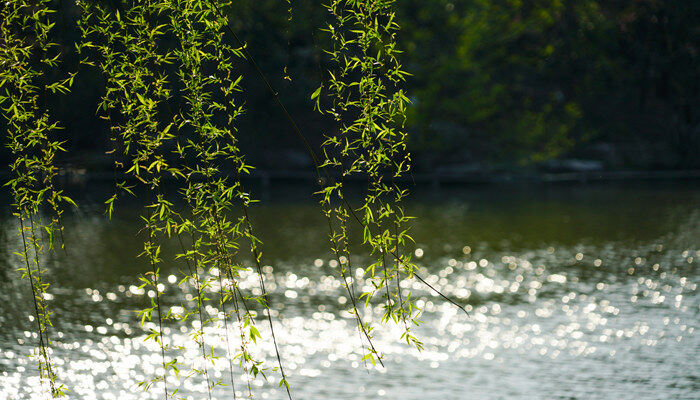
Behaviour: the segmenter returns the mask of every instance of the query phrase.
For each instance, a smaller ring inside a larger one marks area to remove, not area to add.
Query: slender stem
[[[280,99],[278,92],[274,89],[254,58],[251,53],[247,50],[247,46],[230,26],[227,21],[225,27],[240,46],[244,55],[252,65],[256,72],[267,88],[274,100],[281,110],[297,135],[304,145],[309,153],[315,165],[318,173],[320,162],[317,156],[299,127],[296,122]],[[218,15],[222,19],[227,20],[214,0],[208,0]]]
[[[30,265],[28,252],[27,239],[25,234],[24,217],[23,219],[21,208],[19,212],[20,227],[24,249],[23,257],[25,261],[27,272],[30,279],[30,283],[38,330],[41,357],[43,355],[45,364],[48,368],[48,361],[46,349],[46,345],[44,339],[44,330],[42,326],[42,317],[40,313],[37,299],[38,293],[34,283],[34,279]],[[44,369],[40,366],[39,370],[41,379],[42,378]],[[54,390],[52,386],[51,390],[52,394]],[[43,384],[43,378],[42,380],[42,386]]]
[[[400,307],[401,315],[406,331],[408,331],[408,325],[406,321],[406,312],[404,308],[404,301],[402,296],[400,284],[401,280],[400,271],[401,264],[399,259],[395,257],[396,267],[396,281],[397,293]],[[398,222],[395,225],[395,250],[396,254],[400,254],[398,236],[399,225]]]
[[[457,307],[463,311],[468,315],[466,316],[470,316],[467,310],[445,295],[440,291],[431,285],[427,282],[418,274],[417,274],[414,270],[412,274],[424,284],[434,291],[441,297],[450,303]]]
[[[384,276],[384,285],[386,290],[387,304],[388,309],[390,314],[393,309],[392,307],[389,286],[390,280],[388,275],[386,263],[386,246],[383,244],[381,249],[382,253],[382,260],[381,260],[383,268]]]
[[[344,281],[344,286],[345,286],[352,303],[354,313],[359,327],[367,340],[372,351],[377,357],[383,368],[384,366],[381,355],[377,352],[367,331],[359,313],[356,301],[354,296],[350,289],[350,284],[346,276],[337,248],[337,242],[333,249],[337,262],[338,262],[342,277]],[[330,216],[328,218],[328,223],[331,230],[332,231]],[[349,264],[349,257],[348,259],[348,266]]]
[[[253,227],[248,212],[248,207],[242,202],[241,207],[247,223],[248,237],[251,244],[251,250],[255,260],[264,302],[267,313],[267,317],[270,327],[278,363],[287,394],[289,399],[292,400],[292,397],[290,389],[282,363],[273,324],[271,313],[269,297],[265,286],[262,268],[260,260],[260,256],[253,235]]]
[[[204,322],[202,308],[202,291],[199,276],[196,265],[194,271],[188,258],[184,257],[189,272],[195,281],[195,288],[197,292],[197,305],[200,324],[199,334],[201,342],[200,345],[202,349],[202,355],[204,363],[204,373],[207,384],[208,398],[211,400],[211,386],[207,368],[207,356],[204,338]],[[179,233],[176,234],[183,254],[187,253]],[[233,383],[233,376],[232,378],[232,385]],[[235,391],[234,393],[234,399],[235,397]],[[226,337],[228,343],[228,336],[227,338]]]
[[[224,287],[223,280],[221,276],[223,270],[219,269],[218,273],[218,277],[220,288],[220,302],[224,316],[224,320],[225,338],[227,350],[227,356],[229,363],[229,370],[232,390],[233,398],[236,399],[235,386],[234,380],[233,365],[232,353],[231,348],[229,337],[228,318],[228,314],[226,308],[225,301],[223,293]],[[234,297],[236,292],[233,292]]]
[[[51,343],[48,334],[48,327],[49,323],[43,297],[44,293],[44,286],[40,278],[41,269],[39,257],[40,250],[37,241],[34,221],[32,213],[27,213],[30,221],[30,240],[32,244],[37,272],[36,280],[39,299],[38,303],[42,313],[41,318],[42,322],[40,326],[44,332],[42,341],[43,343],[42,348],[48,375],[52,396],[56,397],[57,394],[54,381],[55,377],[47,350],[47,346]],[[35,302],[37,302],[37,298],[35,298]]]
[[[251,323],[255,323],[245,303],[242,295],[231,275],[229,275],[230,280],[234,283],[235,292],[234,293],[234,302],[241,340],[241,362],[247,381],[247,386],[249,394],[249,397],[253,398],[252,385],[248,369],[247,364],[249,356],[245,346],[246,342],[244,333],[243,332],[243,324],[237,297],[236,292],[239,294],[246,310],[246,318]]]
[[[233,360],[231,356],[231,349],[229,337],[228,320],[228,314],[225,303],[225,297],[223,293],[224,287],[222,276],[222,272],[232,277],[230,261],[223,265],[217,261],[218,269],[218,273],[217,273],[220,289],[219,294],[220,298],[220,302],[224,316],[225,339],[227,348],[227,356],[229,363],[229,369],[233,398],[236,399],[235,387],[233,369]],[[217,227],[219,230],[219,237],[217,237],[216,249],[219,254],[220,259],[226,261],[230,260],[226,251],[225,246],[221,241],[224,234],[222,229],[218,222],[218,217],[217,220]],[[232,292],[229,288],[229,293],[235,296],[235,292]],[[211,211],[209,215],[213,217],[213,213]],[[232,279],[232,283],[236,283]]]
[[[153,243],[148,243],[148,256],[152,274],[152,284],[155,290],[155,300],[156,310],[158,314],[158,325],[159,329],[157,341],[160,347],[162,359],[162,364],[164,369],[163,374],[163,378],[164,396],[166,400],[168,399],[167,376],[167,367],[164,341],[163,336],[163,331],[162,316],[160,300],[159,279],[158,280],[159,271],[156,265],[155,256],[151,247]],[[151,239],[156,235],[149,219],[147,226]]]

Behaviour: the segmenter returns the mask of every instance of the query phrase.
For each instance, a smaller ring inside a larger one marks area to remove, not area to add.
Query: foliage
[[[13,157],[11,166],[12,176],[6,185],[10,187],[14,201],[14,215],[19,219],[19,231],[23,244],[23,250],[17,253],[25,263],[19,270],[28,281],[31,287],[39,346],[38,351],[33,356],[37,359],[42,385],[48,384],[52,397],[63,397],[67,389],[57,380],[57,373],[51,359],[51,313],[47,303],[49,284],[43,262],[44,254],[55,249],[56,233],[62,234],[61,217],[63,204],[74,203],[53,185],[58,170],[54,162],[57,153],[63,151],[63,142],[53,137],[59,125],[43,107],[48,91],[62,93],[68,92],[73,76],[57,82],[48,82],[44,70],[58,65],[60,55],[49,38],[49,33],[53,26],[48,2],[13,1],[5,4],[0,12],[0,33],[2,41],[0,49],[0,105],[8,125],[6,141]]]
[[[262,269],[262,247],[249,216],[249,207],[254,201],[240,179],[251,170],[238,144],[237,118],[244,112],[240,102],[242,76],[235,60],[247,59],[256,69],[304,143],[309,144],[250,53],[232,29],[222,10],[226,2],[193,0],[136,0],[124,3],[80,2],[82,13],[77,23],[81,38],[75,49],[81,70],[96,69],[104,78],[105,88],[97,112],[110,126],[115,175],[124,173],[127,179],[115,180],[116,193],[104,202],[110,217],[121,195],[134,195],[138,185],[150,193],[143,214],[143,257],[149,266],[142,275],[140,289],[148,292],[149,304],[137,312],[147,337],[159,347],[163,367],[154,377],[139,384],[147,391],[161,381],[165,398],[177,398],[179,389],[168,385],[172,375],[178,378],[185,363],[191,362],[187,376],[202,375],[206,381],[209,398],[214,387],[225,384],[209,375],[208,369],[218,357],[213,347],[207,349],[208,325],[223,328],[229,364],[232,395],[236,398],[233,362],[237,359],[247,378],[248,394],[253,395],[250,380],[267,370],[248,350],[261,337],[246,301],[252,299],[264,308],[277,356],[280,384],[292,398],[277,344],[270,303]],[[328,219],[332,247],[340,266],[359,327],[371,349],[363,358],[373,362],[381,356],[371,343],[372,328],[362,321],[360,299],[367,305],[375,294],[386,292],[384,321],[404,322],[406,342],[423,347],[410,331],[409,323],[418,324],[415,306],[401,295],[401,275],[411,278],[414,274],[409,258],[401,256],[399,247],[411,238],[402,226],[409,220],[399,204],[407,193],[394,182],[410,169],[404,126],[407,99],[400,87],[406,74],[398,62],[395,36],[397,27],[391,1],[336,1],[331,6],[332,54],[336,69],[328,83],[334,108],[322,111],[333,115],[340,129],[322,144],[325,159],[321,162],[308,147],[320,173],[326,176],[321,202]],[[50,2],[43,2],[36,13],[27,5],[6,9],[7,19],[2,31],[5,42],[18,43],[3,53],[3,64],[12,66],[3,76],[3,86],[15,85],[3,96],[16,177],[10,183],[15,196],[25,250],[22,255],[34,295],[40,345],[40,372],[48,378],[53,396],[61,395],[65,388],[57,386],[48,351],[49,310],[44,299],[47,287],[43,281],[39,257],[43,244],[34,229],[43,229],[50,235],[49,246],[53,248],[53,231],[60,228],[60,202],[72,202],[53,187],[54,159],[62,144],[48,137],[58,124],[49,124],[48,104],[38,104],[38,88],[25,83],[43,76],[41,70],[32,70],[31,56],[40,53],[41,63],[55,67],[57,57],[46,56],[52,45],[48,41]],[[365,269],[375,290],[357,295],[353,286],[346,224],[351,213],[364,228],[364,241],[379,260]],[[164,292],[175,289],[160,277],[161,265],[172,261],[163,256],[163,244],[176,238],[182,251],[174,257],[186,261],[179,288],[193,287],[197,295],[176,314],[163,303]],[[199,363],[174,354],[187,350],[168,345],[165,323],[185,323],[191,317],[199,319],[190,335],[203,354]],[[364,173],[371,182],[361,208],[354,210],[344,198],[342,179],[334,184],[328,173],[339,167],[342,177]],[[243,293],[239,284],[242,274],[251,273],[258,275],[261,295]],[[186,210],[179,210],[164,188],[164,179],[173,180]],[[241,340],[240,349],[233,351],[229,338],[234,317]],[[248,268],[237,259],[245,241],[254,264]],[[39,216],[43,204],[50,205],[55,217],[43,226]],[[65,93],[74,75],[44,88]],[[211,315],[207,308],[215,291],[221,311]],[[14,23],[36,35],[25,45],[24,31],[15,32]],[[35,256],[34,268],[30,267],[30,246]],[[292,9],[289,1],[287,22],[292,21]],[[25,217],[30,219],[30,229],[24,229]],[[313,95],[320,108],[319,89]]]
[[[698,149],[698,70],[697,45],[690,42],[696,36],[700,10],[696,2],[670,1],[611,2],[607,1],[516,1],[446,0],[430,2],[407,0],[397,9],[404,32],[401,43],[407,54],[405,61],[414,75],[409,88],[415,106],[410,109],[414,148],[428,150],[419,156],[424,164],[453,163],[530,164],[547,158],[578,154],[592,141],[614,144],[619,154],[610,167],[689,167],[694,164],[678,146],[681,141],[687,149]]]
[[[331,101],[321,106],[322,86],[312,94],[318,109],[336,120],[337,130],[327,135],[322,147],[324,159],[320,166],[327,174],[341,177],[336,181],[328,180],[322,192],[321,204],[325,210],[331,232],[330,240],[360,329],[368,341],[369,351],[364,357],[374,363],[374,356],[381,358],[371,342],[371,327],[362,322],[358,309],[358,300],[364,300],[367,305],[375,294],[385,295],[385,310],[382,321],[402,321],[405,328],[404,339],[421,349],[422,345],[410,332],[409,323],[416,323],[418,313],[410,299],[403,300],[400,286],[401,274],[412,278],[410,259],[399,254],[399,246],[410,240],[404,225],[410,218],[404,214],[400,201],[408,194],[395,181],[410,169],[410,158],[406,148],[406,137],[404,126],[407,99],[400,87],[408,73],[403,71],[398,60],[395,36],[398,29],[392,7],[393,1],[348,1],[339,0],[331,2],[329,8],[332,18],[326,31],[330,35],[332,44],[329,54],[334,68],[328,72],[327,91]],[[364,269],[364,273],[373,286],[373,290],[356,294],[352,282],[353,273],[348,246],[348,222],[352,215],[363,227],[363,241],[378,260]],[[343,180],[356,175],[368,177],[369,186],[358,216],[344,194]]]
[[[217,358],[213,349],[207,350],[205,328],[210,324],[222,322],[228,351],[231,387],[235,397],[233,362],[238,359],[247,376],[265,373],[260,361],[254,360],[247,347],[259,337],[250,310],[238,307],[251,298],[268,308],[269,304],[261,271],[260,241],[255,237],[247,210],[252,200],[241,184],[240,175],[250,171],[237,145],[235,120],[243,110],[236,102],[240,79],[234,68],[233,60],[242,56],[240,49],[228,45],[223,39],[223,28],[228,23],[217,10],[222,4],[197,1],[138,1],[122,11],[98,4],[85,4],[81,25],[84,39],[79,51],[96,53],[107,84],[101,107],[114,132],[113,140],[128,161],[115,161],[115,168],[123,169],[155,194],[143,218],[148,237],[144,242],[144,254],[152,268],[142,279],[154,295],[150,306],[140,311],[144,324],[155,316],[158,322],[150,337],[161,346],[164,374],[142,384],[147,388],[157,381],[163,381],[164,394],[168,397],[167,377],[169,368],[177,376],[180,369],[175,357],[169,362],[166,354],[173,350],[163,343],[163,319],[175,319],[185,322],[193,314],[199,318],[199,327],[191,335],[203,352],[201,367],[191,366],[191,375],[204,375],[210,397],[212,387],[223,383],[210,378],[207,366]],[[165,286],[159,278],[161,242],[175,236],[183,251],[175,257],[184,259],[188,267],[181,284],[193,285],[196,291],[194,310],[182,315],[162,315],[160,298]],[[262,296],[244,295],[238,286],[239,273],[247,269],[235,260],[242,240],[248,241],[262,289]],[[177,211],[161,189],[165,173],[179,182],[181,199],[189,206],[189,216]],[[207,289],[216,286],[223,315],[220,320],[205,311]],[[241,349],[236,353],[230,348],[229,332],[231,314],[235,315],[241,338]],[[230,167],[235,171],[234,179],[221,175],[220,170]],[[281,384],[289,387],[278,355]],[[106,201],[110,214],[119,193]],[[116,184],[124,191],[133,193],[125,180]],[[166,100],[178,98],[176,111]],[[189,237],[191,246],[185,246],[182,236]],[[235,208],[241,208],[241,215],[231,216]],[[271,315],[268,311],[268,319],[274,336]],[[249,376],[247,390],[252,391]]]
[[[515,167],[534,164],[551,157],[590,157],[602,159],[612,168],[697,168],[695,153],[700,149],[698,127],[698,72],[697,29],[700,13],[697,2],[649,0],[634,2],[588,0],[582,1],[554,1],[406,0],[393,4],[402,33],[397,38],[403,64],[413,75],[404,86],[412,101],[407,107],[406,129],[416,171],[432,171],[447,164]],[[232,28],[242,38],[293,116],[300,122],[310,143],[321,143],[324,133],[334,128],[333,120],[311,111],[308,94],[317,88],[323,71],[333,68],[329,55],[320,49],[330,49],[330,37],[316,31],[327,17],[328,10],[309,0],[292,1],[291,22],[286,0],[238,0],[225,9]],[[300,153],[299,141],[287,132],[285,117],[275,110],[264,84],[255,77],[254,68],[241,59],[233,61],[243,77],[241,99],[247,105],[245,115],[238,119],[240,145],[251,163],[262,169],[303,168],[310,166]],[[48,98],[53,113],[71,133],[69,148],[74,150],[58,158],[103,170],[108,163],[100,156],[109,145],[105,139],[109,124],[79,112],[98,103],[104,81],[91,70],[84,70],[75,78],[72,93],[58,101]],[[65,1],[60,8],[62,15],[52,32],[63,49],[72,49],[77,35],[70,21],[81,14],[74,4]],[[64,62],[52,76],[72,69],[74,56],[67,50]],[[91,157],[71,158],[71,153],[87,150]],[[588,152],[588,148],[608,148],[604,154]]]
[[[23,245],[20,271],[31,287],[39,346],[34,355],[41,378],[54,398],[66,393],[51,359],[49,287],[43,259],[63,234],[61,219],[64,205],[75,205],[54,183],[64,142],[57,138],[56,98],[69,92],[74,80],[99,81],[98,115],[109,130],[116,191],[105,203],[110,217],[121,197],[147,192],[142,221],[144,271],[140,281],[150,300],[138,313],[147,336],[159,349],[163,370],[140,384],[147,390],[162,382],[164,398],[179,398],[178,389],[168,383],[196,377],[205,379],[209,397],[216,386],[229,384],[235,399],[234,362],[244,371],[248,395],[253,397],[252,378],[275,371],[290,400],[292,396],[275,335],[273,309],[263,273],[263,242],[256,235],[249,211],[255,200],[241,180],[253,169],[251,143],[262,142],[258,135],[244,135],[263,115],[276,135],[300,140],[311,155],[320,186],[317,196],[328,223],[330,244],[365,348],[363,361],[382,363],[382,355],[372,342],[374,327],[364,321],[363,309],[370,305],[384,308],[381,322],[403,326],[403,340],[421,350],[423,344],[411,332],[420,314],[401,281],[414,278],[460,308],[422,278],[405,250],[412,240],[402,202],[409,193],[401,184],[413,170],[407,132],[411,131],[426,165],[431,154],[452,162],[489,160],[523,165],[566,154],[580,144],[597,138],[608,140],[642,114],[650,127],[670,113],[674,132],[670,140],[684,156],[678,163],[690,166],[693,146],[697,146],[697,55],[691,38],[699,9],[686,3],[646,1],[630,6],[594,1],[458,1],[330,0],[324,5],[286,1],[165,0],[81,1],[76,22],[61,13],[64,29],[55,34],[55,9],[65,10],[49,0],[7,2],[0,12],[0,99],[12,161],[10,186]],[[263,309],[277,356],[277,366],[272,369],[253,357],[250,349],[262,339],[248,301]],[[356,288],[352,263],[350,224],[361,226],[363,246],[374,260],[361,270],[371,289]],[[195,360],[184,358],[185,349],[168,345],[166,326],[186,326],[202,357]],[[352,179],[368,182],[360,205],[351,206],[346,181]],[[193,293],[177,313],[164,302],[166,292],[180,290]],[[161,266],[177,262],[184,266],[177,285],[160,278]],[[220,356],[228,360],[231,379],[214,379],[209,369]],[[318,113],[307,123],[323,133],[304,134],[293,116],[307,115],[314,107]],[[206,343],[219,334],[228,349],[222,356]],[[255,274],[260,288],[242,290],[241,279]],[[281,101],[278,85],[285,96],[300,91],[289,110]],[[176,241],[181,250],[173,257],[164,254],[163,247]],[[242,28],[252,37],[250,46],[235,33]],[[275,55],[258,64],[254,55],[266,51]],[[408,83],[401,58],[415,75]],[[272,105],[279,106],[281,118],[270,118]],[[231,333],[240,337],[240,347],[233,350]],[[624,132],[624,140],[634,140],[638,132]],[[257,84],[245,79],[254,73],[261,78]],[[77,29],[78,39],[71,43],[70,29]],[[609,109],[620,109],[620,115],[610,119]],[[270,80],[263,71],[278,71]],[[80,71],[67,73],[76,63]],[[412,88],[410,101],[404,87]]]

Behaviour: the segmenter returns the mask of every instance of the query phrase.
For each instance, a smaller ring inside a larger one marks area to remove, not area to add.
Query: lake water
[[[385,369],[362,363],[363,350],[353,317],[346,312],[347,302],[337,268],[332,267],[323,214],[305,189],[274,186],[253,209],[251,217],[264,244],[264,261],[274,306],[277,339],[295,399],[700,399],[699,273],[700,247],[700,185],[697,181],[669,184],[532,186],[518,185],[477,186],[459,189],[418,187],[406,207],[416,217],[412,233],[417,242],[412,252],[430,282],[471,312],[469,317],[413,279],[401,283],[424,306],[423,325],[413,330],[426,344],[422,353],[400,342],[401,326],[379,324],[380,309],[365,310],[365,318],[376,326],[374,344],[384,355]],[[146,306],[148,299],[138,288],[138,276],[149,268],[137,255],[141,250],[138,202],[118,203],[118,212],[110,222],[101,212],[108,190],[93,184],[70,189],[82,207],[65,219],[68,253],[51,255],[45,262],[51,293],[53,357],[61,381],[71,390],[70,399],[162,399],[162,386],[156,385],[146,394],[136,384],[153,376],[161,361],[159,351],[146,338],[134,310]],[[19,259],[12,254],[21,246],[15,221],[6,206],[0,220],[0,399],[42,399],[35,363],[26,356],[38,341],[33,331],[31,298],[28,283],[18,279]],[[202,377],[185,378],[187,366],[198,362],[199,351],[178,323],[166,326],[168,344],[186,346],[179,388],[185,398],[207,398]],[[269,370],[270,384],[257,377],[253,382],[256,399],[286,399],[286,393],[277,387],[278,373]],[[257,324],[264,339],[255,351],[268,367],[276,366],[267,323],[261,317]],[[220,329],[211,326],[205,333],[206,340],[222,357],[226,352]],[[161,276],[179,278],[184,265],[175,261],[163,267]],[[209,371],[226,382],[229,364],[221,358]],[[183,291],[169,284],[164,303],[176,305]],[[236,390],[241,398],[246,395],[244,372],[237,370]],[[213,398],[232,399],[230,387],[217,387]],[[253,290],[257,279],[251,274],[242,281],[243,290]],[[368,261],[355,246],[355,267]]]

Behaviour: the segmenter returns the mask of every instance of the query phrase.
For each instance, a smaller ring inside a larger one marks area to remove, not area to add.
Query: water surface
[[[449,189],[417,188],[406,209],[417,218],[411,232],[417,243],[411,250],[429,282],[469,310],[469,317],[415,280],[401,281],[405,295],[410,290],[424,308],[423,324],[414,331],[426,344],[422,353],[400,342],[401,326],[379,326],[380,307],[365,310],[365,319],[376,324],[375,345],[384,355],[385,369],[362,363],[363,349],[338,272],[331,261],[324,217],[306,190],[273,187],[250,215],[263,242],[266,278],[273,293],[277,339],[296,399],[700,399],[700,340],[697,335],[700,300],[697,289],[700,252],[700,186],[695,181],[675,184],[533,186],[502,185]],[[160,385],[145,394],[136,383],[151,378],[160,365],[160,355],[141,328],[134,310],[147,305],[147,293],[138,289],[138,276],[149,269],[145,261],[136,257],[141,250],[138,200],[123,202],[111,222],[101,212],[108,190],[96,184],[74,188],[81,209],[65,217],[67,254],[53,254],[46,259],[52,317],[53,357],[61,380],[71,389],[70,399],[162,399]],[[33,332],[31,297],[27,281],[18,280],[18,225],[7,210],[0,221],[0,399],[37,399],[41,388],[34,362],[26,356],[38,340]],[[199,351],[179,324],[167,324],[167,342],[185,347],[180,356],[185,365],[197,364]],[[204,379],[198,376],[169,383],[188,398],[206,399]],[[259,377],[253,381],[256,398],[283,399],[287,395],[276,387],[277,372],[269,371],[270,384]],[[276,365],[267,325],[262,317],[256,323],[265,339],[255,351],[268,367]],[[206,332],[207,341],[220,356],[226,353],[221,328],[211,327]],[[186,266],[172,261],[162,268],[163,277],[176,281]],[[164,303],[175,306],[188,293],[169,284]],[[229,366],[222,358],[209,371],[226,382]],[[242,283],[243,290],[257,290],[256,276],[248,273]],[[354,244],[354,266],[367,265],[358,242]],[[236,371],[238,396],[247,395],[242,371]],[[232,398],[230,386],[215,389],[214,398]],[[356,270],[357,285],[366,284]],[[217,313],[213,302],[208,311]]]

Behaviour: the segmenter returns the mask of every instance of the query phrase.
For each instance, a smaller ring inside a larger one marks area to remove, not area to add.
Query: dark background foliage
[[[407,124],[415,166],[418,171],[476,171],[527,168],[554,168],[571,165],[556,160],[589,160],[585,167],[616,169],[687,169],[700,167],[700,68],[698,50],[700,39],[700,2],[684,0],[400,0],[396,4],[401,30],[399,37],[405,69],[412,73],[406,87],[412,101]],[[329,40],[320,29],[326,25],[326,10],[315,0],[295,0],[290,18],[285,0],[236,0],[228,10],[232,28],[248,43],[250,49],[311,142],[318,145],[332,125],[313,109],[310,95],[324,79],[328,60],[323,51]],[[253,165],[266,170],[307,170],[312,166],[304,149],[249,64],[241,63],[246,114],[239,124],[241,145]],[[82,66],[70,95],[50,96],[46,101],[63,127],[68,151],[60,162],[93,170],[110,171],[108,128],[95,113],[105,83],[98,71]],[[56,78],[79,68],[73,45],[79,39],[74,24],[78,11],[74,4],[59,1],[54,33],[64,52],[63,70],[51,71]],[[2,152],[3,165],[7,165],[7,151]]]

